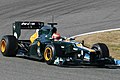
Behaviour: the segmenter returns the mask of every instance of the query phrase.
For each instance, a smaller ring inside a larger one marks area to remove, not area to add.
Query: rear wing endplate
[[[29,30],[36,29],[40,29],[44,26],[44,22],[40,22],[32,21],[33,22],[29,21],[15,21],[17,22],[13,23],[13,35],[18,39],[19,38],[21,34],[21,30],[24,29],[31,29]]]

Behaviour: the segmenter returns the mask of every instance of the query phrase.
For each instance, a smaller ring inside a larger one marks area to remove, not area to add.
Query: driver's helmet
[[[57,28],[53,27],[52,32],[52,33],[56,33],[57,32]]]
[[[56,41],[60,40],[60,36],[61,37],[59,33],[54,33],[52,36],[52,38]]]

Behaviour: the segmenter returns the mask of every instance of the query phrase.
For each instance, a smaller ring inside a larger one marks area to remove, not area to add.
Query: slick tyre
[[[98,44],[94,44],[92,47],[92,49],[96,50],[97,54],[98,52],[99,58],[102,58],[109,57],[109,50],[107,46],[103,43],[96,43]]]
[[[7,36],[3,36],[1,40],[0,45],[1,53],[4,55],[2,56],[12,57],[16,56],[16,52],[18,48],[18,43],[16,38],[12,35],[5,35]]]
[[[54,63],[55,57],[55,49],[53,45],[47,45],[44,52],[44,58],[45,60],[48,65],[52,65]]]

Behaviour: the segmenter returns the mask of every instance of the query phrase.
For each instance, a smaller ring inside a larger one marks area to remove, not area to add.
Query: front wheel
[[[47,64],[50,65],[54,63],[55,57],[55,49],[53,45],[47,45],[44,52],[44,58]]]
[[[96,43],[98,44],[94,44],[92,47],[92,49],[94,49],[97,53],[100,59],[101,58],[109,57],[109,50],[107,46],[105,45],[107,44],[101,43]]]

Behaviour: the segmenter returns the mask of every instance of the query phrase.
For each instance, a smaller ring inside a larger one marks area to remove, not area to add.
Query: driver
[[[59,41],[60,39],[61,38],[59,33],[53,33],[52,37],[54,40],[55,41]]]
[[[52,33],[52,39],[54,39],[54,41],[59,41],[61,37],[59,33],[57,33],[57,30],[54,26],[52,31],[53,35]]]
[[[63,37],[62,38],[58,32],[57,34],[57,30],[54,26],[52,32],[52,39],[54,39],[54,41],[61,41],[70,42],[70,39],[68,39]]]

